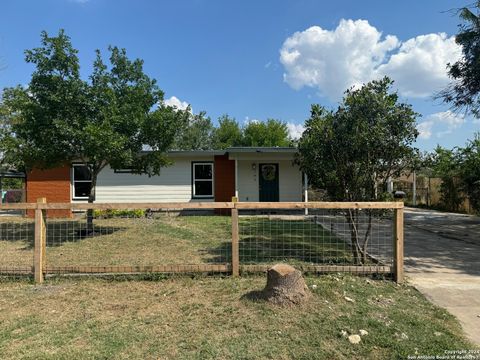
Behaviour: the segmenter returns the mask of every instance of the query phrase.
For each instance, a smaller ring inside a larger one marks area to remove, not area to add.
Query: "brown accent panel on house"
[[[43,170],[35,169],[26,174],[26,201],[29,203],[36,203],[38,198],[46,197],[47,202],[64,203],[71,203],[71,183],[70,179],[71,173],[70,166],[64,166],[55,168]],[[72,217],[72,212],[69,210],[47,210],[47,217]],[[27,212],[28,217],[34,217],[34,212],[32,209]]]
[[[214,198],[216,202],[229,202],[235,194],[235,160],[229,160],[228,155],[218,155],[214,157]],[[230,211],[223,209],[222,213],[226,212],[230,213]]]

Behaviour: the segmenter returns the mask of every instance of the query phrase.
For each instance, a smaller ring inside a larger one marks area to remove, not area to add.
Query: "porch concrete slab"
[[[405,208],[405,269],[409,282],[435,304],[444,308],[457,317],[461,323],[468,337],[479,346],[480,343],[480,218],[475,216],[446,213],[436,211]]]

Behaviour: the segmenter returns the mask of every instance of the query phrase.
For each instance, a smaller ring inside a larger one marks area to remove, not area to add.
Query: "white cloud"
[[[280,51],[280,61],[284,67],[284,81],[297,90],[305,86],[315,88],[323,95],[337,101],[348,87],[360,85],[373,79],[388,75],[394,79],[401,94],[413,97],[425,97],[442,88],[448,81],[446,70],[446,63],[455,61],[461,54],[459,46],[455,44],[453,37],[447,37],[445,33],[423,35],[410,39],[403,43],[395,36],[389,35],[385,36],[365,20],[346,20],[342,19],[335,30],[325,30],[318,26],[311,27],[301,32],[297,32],[286,39]]]
[[[296,140],[300,138],[305,130],[305,127],[301,124],[287,123],[288,132],[291,139],[292,139]]]
[[[261,122],[261,120],[255,119],[250,119],[249,116],[246,116],[244,122],[245,125],[248,125],[250,123],[255,123],[257,124]]]
[[[429,96],[445,87],[449,81],[446,68],[447,63],[454,63],[461,55],[461,49],[455,42],[454,36],[449,37],[444,33],[432,34],[418,36],[403,43],[396,53],[391,56],[388,62],[378,67],[377,72],[380,75],[386,74],[395,80],[400,93],[406,96],[413,97],[425,97]]]
[[[460,127],[464,124],[466,120],[464,115],[455,113],[449,110],[445,111],[436,113],[428,115],[424,121],[418,124],[417,128],[419,132],[419,139],[429,139],[433,133],[439,138],[451,133],[456,129]]]
[[[419,133],[419,136],[417,136],[421,139],[428,139],[431,137],[432,133],[433,121],[425,121],[421,123],[420,122],[417,126],[417,129]]]
[[[465,121],[465,116],[462,114],[455,113],[449,110],[447,110],[447,111],[435,113],[428,116],[428,118],[429,118],[437,122],[443,123],[447,125],[448,125],[449,128],[454,129],[462,125]]]
[[[174,107],[180,110],[186,110],[189,105],[189,103],[182,101],[176,97],[174,96],[169,97],[171,98],[166,99],[163,101],[164,105]]]

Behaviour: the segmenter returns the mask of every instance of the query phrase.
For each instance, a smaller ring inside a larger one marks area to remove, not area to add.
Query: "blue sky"
[[[422,149],[432,149],[437,143],[447,147],[462,145],[480,129],[480,122],[448,111],[448,107],[432,99],[432,94],[446,84],[445,63],[458,59],[459,51],[452,38],[457,30],[458,18],[449,11],[472,1],[352,1],[278,0],[264,1],[188,0],[183,1],[71,0],[4,0],[0,9],[0,61],[5,67],[0,73],[0,88],[28,83],[32,67],[24,62],[23,50],[39,46],[39,34],[42,29],[54,34],[61,28],[65,29],[79,53],[83,75],[88,76],[96,48],[106,51],[109,44],[126,48],[129,56],[145,59],[145,72],[158,80],[168,102],[179,104],[190,103],[195,113],[204,109],[214,120],[226,112],[241,122],[277,118],[289,123],[293,134],[298,134],[313,102],[333,108],[338,102],[344,89],[387,74],[395,80],[402,100],[410,102],[422,116],[418,121],[421,136],[416,144]]]

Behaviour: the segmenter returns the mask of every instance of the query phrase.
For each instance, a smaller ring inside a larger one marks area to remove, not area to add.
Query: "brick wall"
[[[61,167],[43,170],[35,169],[27,174],[26,183],[26,201],[30,203],[36,202],[38,198],[46,197],[47,202],[67,203],[71,203],[71,192],[70,188],[71,184],[70,179],[70,165]],[[72,215],[71,210],[47,210],[47,217],[71,217]],[[28,211],[27,214],[30,218],[34,216],[34,211]]]

